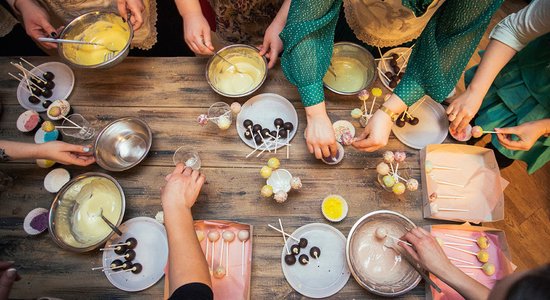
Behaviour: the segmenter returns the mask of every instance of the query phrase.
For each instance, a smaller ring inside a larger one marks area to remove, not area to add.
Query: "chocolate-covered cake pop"
[[[132,268],[133,266],[132,262],[128,261],[124,261],[124,263],[122,265],[122,269],[124,270],[128,270]]]
[[[254,139],[257,145],[261,145],[263,142],[263,140],[261,136],[260,135],[256,135],[255,134]]]
[[[261,125],[257,124],[253,125],[252,129],[255,135],[258,131],[261,131],[263,129]]]
[[[270,130],[267,128],[263,128],[261,131],[261,135],[265,138],[269,138]]]
[[[136,263],[132,265],[131,272],[134,274],[139,274],[142,270],[143,268],[141,264],[140,263]]]
[[[245,128],[249,128],[247,127],[253,126],[253,122],[251,120],[247,119],[243,121],[243,125]]]
[[[34,95],[32,95],[28,97],[28,101],[33,104],[38,104],[42,101],[39,98]]]
[[[42,102],[42,106],[47,109],[52,103],[52,101],[48,100],[46,100]]]
[[[249,140],[253,138],[253,136],[249,130],[248,130],[244,132],[244,136],[246,139],[250,139]]]
[[[42,76],[45,80],[50,81],[54,79],[55,77],[54,73],[48,71],[46,72],[45,72]]]
[[[53,92],[49,89],[44,89],[43,93],[42,91],[42,96],[46,98],[50,98],[53,94]]]
[[[285,139],[283,138],[287,138],[288,134],[287,136],[287,131],[285,129],[281,129],[280,131],[279,129],[279,137]]]
[[[291,246],[290,250],[292,254],[296,255],[300,253],[300,248],[298,244],[295,244]]]
[[[409,120],[409,124],[413,125],[414,126],[418,124],[419,123],[419,119],[417,117],[413,117],[413,118]]]
[[[116,272],[117,271],[121,270],[120,269],[119,267],[123,265],[123,262],[121,260],[117,259],[113,261],[112,261],[109,266],[112,270]]]
[[[286,122],[283,127],[285,130],[292,131],[294,128],[293,124],[290,122]]]
[[[127,261],[132,261],[134,260],[136,256],[136,252],[135,251],[130,249],[125,252],[124,257]]]
[[[277,135],[277,131],[275,130],[274,130],[270,132],[271,136],[275,137],[276,139]]]
[[[308,244],[308,240],[304,238],[300,238],[299,242],[298,244],[300,248],[306,248]]]
[[[290,254],[289,254],[285,256],[285,263],[288,265],[294,265],[296,262],[296,257],[294,255]]]
[[[45,85],[45,88],[50,89],[50,90],[54,88],[55,86],[55,85],[54,81],[47,81]]]
[[[298,260],[300,264],[305,265],[309,263],[309,257],[307,255],[303,254],[299,256]]]
[[[283,119],[279,118],[276,118],[274,121],[274,126],[277,127],[277,126],[282,127],[284,126],[284,122]]]
[[[117,246],[114,248],[114,252],[119,255],[123,255],[128,249],[126,245],[119,245],[121,246]]]
[[[320,257],[321,249],[315,246],[310,249],[310,256],[316,258],[316,259]]]

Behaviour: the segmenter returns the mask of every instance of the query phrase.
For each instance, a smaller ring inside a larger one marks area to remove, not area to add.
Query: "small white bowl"
[[[338,195],[330,195],[326,197],[325,197],[321,205],[321,210],[324,217],[328,220],[332,222],[339,222],[343,220],[347,215],[348,211],[348,206],[347,202],[342,196]],[[326,213],[324,209],[324,204],[330,199],[338,199],[342,205],[342,215],[338,218],[334,219],[329,217]]]
[[[45,176],[44,182],[44,186],[47,191],[51,193],[57,193],[61,188],[64,185],[70,180],[70,173],[65,169],[61,168],[57,168],[52,170]]]
[[[266,183],[271,186],[272,186],[274,194],[280,191],[282,191],[288,193],[291,189],[291,184],[290,184],[292,177],[291,173],[288,170],[284,169],[278,169],[273,171],[271,176],[267,179]]]
[[[321,160],[326,164],[331,165],[335,165],[341,162],[344,156],[345,150],[344,152],[344,147],[339,143],[337,143],[338,150],[337,151],[337,156],[335,157],[331,157],[325,158],[324,156]]]

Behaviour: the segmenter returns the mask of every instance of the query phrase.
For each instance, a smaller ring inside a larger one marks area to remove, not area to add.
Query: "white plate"
[[[419,122],[417,125],[413,126],[408,123],[403,127],[401,128],[394,124],[393,125],[392,130],[394,134],[401,142],[410,147],[416,149],[421,149],[430,144],[441,144],[446,138],[448,133],[449,123],[445,111],[441,105],[433,100],[429,96],[425,96],[426,100],[421,105],[421,106],[412,113],[413,116],[419,118]],[[419,102],[410,107],[411,111],[415,109]]]
[[[393,92],[393,88],[389,88],[389,82],[386,78],[382,73],[386,73],[386,69],[394,75],[393,69],[390,65],[390,59],[386,60],[379,60],[378,66],[379,70],[377,70],[378,75],[380,80],[387,89]],[[384,53],[382,57],[390,57],[394,53],[400,56],[411,48],[404,47],[400,47],[398,48],[394,48]],[[405,64],[406,60],[400,59],[397,61],[397,65],[401,68]],[[407,61],[410,54],[410,52],[407,56]],[[386,68],[383,67],[385,63]],[[406,73],[406,66],[404,70]]]
[[[250,119],[255,124],[259,124],[263,127],[269,128],[271,130],[277,130],[273,123],[276,118],[282,118],[286,122],[291,122],[294,126],[294,130],[290,134],[288,141],[292,140],[298,128],[298,117],[294,106],[285,98],[277,94],[271,93],[264,93],[253,97],[243,104],[241,111],[237,116],[236,125],[239,136],[243,142],[251,148],[256,148],[253,139],[249,140],[244,137],[244,133],[246,129],[243,125],[243,120]],[[273,145],[269,150],[274,150],[276,145]],[[283,147],[283,145],[278,145],[277,149]],[[282,142],[286,142],[286,139],[282,139]]]
[[[73,90],[75,79],[73,71],[65,64],[58,62],[49,62],[40,65],[30,71],[31,73],[41,78],[42,72],[38,70],[53,72],[55,76],[53,80],[56,86],[52,90],[53,95],[47,99],[42,96],[39,97],[42,101],[47,100],[54,101],[60,99],[67,99]],[[42,103],[34,104],[27,101],[30,94],[23,83],[21,81],[17,89],[17,98],[21,106],[27,109],[35,110],[38,112],[43,112],[47,110],[42,105]]]
[[[107,279],[116,287],[122,290],[131,292],[140,291],[149,288],[162,278],[164,274],[164,269],[168,259],[168,244],[166,232],[164,226],[154,219],[146,217],[137,217],[127,221],[118,227],[124,234],[120,237],[115,233],[105,245],[113,244],[119,242],[125,242],[128,238],[133,237],[137,239],[138,243],[135,249],[136,257],[132,263],[140,263],[143,267],[142,273],[134,274],[130,272],[105,272]],[[104,251],[102,259],[103,261],[103,267],[109,267],[110,263],[118,256],[114,251]]]
[[[346,239],[344,235],[335,228],[329,225],[320,223],[313,223],[301,227],[294,231],[291,235],[297,238],[306,238],[308,241],[308,245],[305,249],[301,249],[300,255],[305,254],[309,255],[310,248],[317,245],[320,249],[319,265],[317,259],[310,257],[308,265],[302,265],[297,261],[294,265],[290,266],[285,263],[284,258],[287,253],[285,247],[282,249],[281,262],[283,273],[289,284],[298,292],[306,297],[315,298],[324,298],[333,295],[343,288],[349,279],[350,275],[347,264],[345,251],[346,243]],[[287,239],[287,244],[289,248],[296,242],[291,239]]]

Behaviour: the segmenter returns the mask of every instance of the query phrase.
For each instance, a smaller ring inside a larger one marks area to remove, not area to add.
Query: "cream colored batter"
[[[106,178],[98,177],[89,177],[73,185],[65,194],[61,202],[56,215],[56,233],[66,242],[71,245],[79,247],[95,244],[109,235],[112,230],[108,226],[101,218],[100,213],[102,209],[104,217],[116,224],[121,213],[122,207],[122,200],[121,195],[115,184]]]
[[[104,62],[106,55],[113,50],[115,56],[124,49],[127,43],[129,43],[130,31],[127,23],[123,22],[122,18],[113,16],[108,16],[103,20],[97,22],[88,27],[82,32],[71,39],[79,40],[102,44],[100,45],[91,45],[69,44],[63,45],[65,56],[74,62],[81,65],[96,65]]]
[[[367,69],[359,60],[347,57],[334,57],[331,61],[332,65],[332,69],[336,75],[336,77],[331,72],[327,72],[322,81],[328,86],[337,91],[344,92],[356,92],[362,89],[364,86],[367,74]]]
[[[210,74],[210,80],[217,89],[226,94],[235,95],[246,93],[259,85],[265,72],[265,65],[260,64],[261,60],[245,56],[234,56],[225,58],[233,64],[233,66],[220,59],[215,66],[211,67],[213,70]]]

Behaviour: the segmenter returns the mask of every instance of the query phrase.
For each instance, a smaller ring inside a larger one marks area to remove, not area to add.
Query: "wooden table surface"
[[[254,94],[277,93],[291,101],[296,107],[300,123],[293,141],[290,161],[278,152],[282,166],[301,178],[305,187],[299,192],[292,194],[284,205],[261,197],[259,191],[265,181],[258,175],[260,169],[272,154],[244,159],[250,150],[238,137],[234,126],[222,133],[213,123],[201,128],[196,122],[196,117],[217,101],[232,103],[235,99],[225,98],[212,91],[205,80],[204,73],[206,58],[130,58],[108,70],[74,70],[76,80],[74,89],[69,99],[75,113],[80,113],[98,126],[124,116],[140,117],[150,125],[154,137],[150,154],[141,164],[125,172],[108,172],[95,165],[84,168],[71,166],[66,167],[72,176],[91,171],[105,172],[117,179],[126,194],[126,209],[124,220],[140,216],[154,217],[161,209],[159,189],[164,183],[164,176],[173,170],[172,155],[179,146],[185,145],[199,151],[207,181],[193,210],[195,219],[222,219],[249,223],[255,226],[254,233],[251,299],[300,299],[305,298],[291,288],[283,276],[280,263],[282,240],[280,235],[267,227],[267,223],[277,223],[277,218],[281,218],[286,230],[291,232],[301,226],[315,222],[328,223],[321,214],[320,205],[323,198],[330,194],[339,194],[346,198],[350,207],[348,217],[341,222],[333,225],[346,236],[355,222],[362,216],[374,210],[389,209],[402,213],[418,225],[434,223],[421,217],[421,191],[407,192],[404,196],[398,197],[381,189],[377,184],[375,168],[385,150],[406,150],[412,175],[420,181],[419,164],[419,152],[405,146],[392,136],[386,148],[373,153],[361,153],[347,146],[344,161],[335,167],[326,165],[309,154],[302,134],[305,128],[305,114],[296,89],[285,78],[280,68],[270,71],[262,88]],[[100,271],[91,272],[89,267],[101,265],[100,251],[95,251],[85,254],[77,254],[62,250],[53,241],[48,234],[29,236],[23,231],[23,219],[28,212],[37,207],[49,208],[54,196],[43,188],[43,178],[50,170],[37,167],[32,161],[0,163],[0,170],[13,178],[13,186],[0,193],[0,260],[14,261],[23,279],[15,284],[11,294],[14,299],[47,296],[69,299],[82,298],[149,298],[160,299],[163,293],[163,279],[149,289],[136,293],[124,292],[112,286]],[[16,92],[17,83],[6,74],[13,69],[8,63],[16,58],[0,58],[0,98],[4,106],[0,121],[0,135],[2,139],[33,142],[33,135],[19,132],[15,125],[17,117],[24,109],[17,103]],[[334,121],[341,119],[352,121],[349,110],[361,104],[355,96],[340,96],[326,91],[329,117]],[[332,299],[358,299],[379,298],[363,289],[351,276],[346,286]],[[403,298],[424,298],[424,288],[422,283]],[[36,64],[53,60],[45,57],[28,58]],[[243,103],[252,96],[236,100]],[[382,87],[378,80],[374,85]]]

